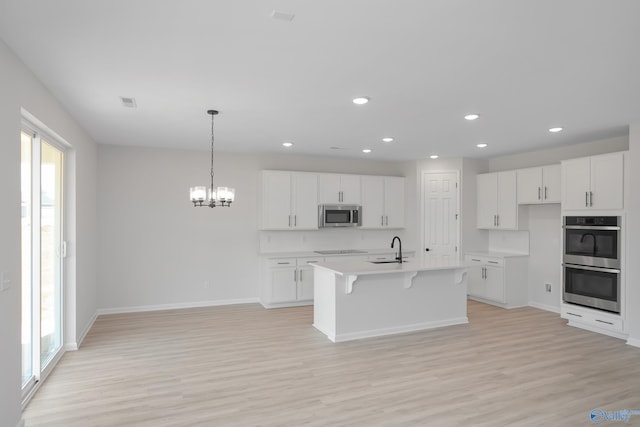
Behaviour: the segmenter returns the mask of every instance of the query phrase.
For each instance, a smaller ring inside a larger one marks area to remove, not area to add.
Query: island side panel
[[[346,281],[343,276],[336,276],[335,297],[335,335],[332,341],[341,341],[427,329],[457,324],[468,323],[467,312],[467,294],[466,274],[462,275],[462,281],[457,283],[461,276],[455,269],[443,270],[420,271],[413,279],[411,287],[405,288],[404,274],[398,273],[367,275],[360,275],[353,285],[352,294],[345,293]]]
[[[331,271],[319,268],[314,268],[314,321],[313,326],[320,331],[329,337],[330,340],[335,341],[336,329],[336,273]]]

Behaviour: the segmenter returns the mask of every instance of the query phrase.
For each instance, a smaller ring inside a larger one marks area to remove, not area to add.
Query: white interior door
[[[445,173],[423,173],[423,215],[424,243],[423,250],[430,253],[452,255],[457,254],[458,236],[458,176],[458,172],[447,172]]]

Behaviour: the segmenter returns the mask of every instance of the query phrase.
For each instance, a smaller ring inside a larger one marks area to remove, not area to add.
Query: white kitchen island
[[[374,264],[368,261],[355,261],[341,260],[314,264],[314,327],[321,331],[333,342],[337,342],[467,323],[467,264],[456,257],[425,255],[401,263]]]

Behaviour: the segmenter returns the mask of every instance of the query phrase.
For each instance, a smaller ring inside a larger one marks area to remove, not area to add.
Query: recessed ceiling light
[[[367,148],[366,148],[361,151],[364,153],[371,153],[372,151],[371,149]]]
[[[435,154],[434,155],[430,155],[431,160],[432,159],[436,159],[440,157],[439,156]]]
[[[564,129],[561,127],[554,127],[549,129],[549,132],[556,133],[561,131]]]
[[[281,144],[285,147],[292,147],[294,144],[291,142],[284,142]]]
[[[289,13],[275,10],[273,10],[271,14],[271,18],[277,20],[285,21],[290,22],[294,19],[295,15],[293,13]]]
[[[479,148],[484,148],[488,146],[488,144],[484,143],[478,143],[477,146]]]
[[[367,97],[357,97],[353,99],[353,103],[359,105],[363,105],[369,102],[369,98]]]
[[[479,118],[479,115],[477,114],[469,114],[464,116],[465,119],[471,121],[475,120]]]
[[[120,97],[122,105],[129,108],[137,108],[137,104],[135,98],[131,97]]]
[[[393,137],[385,137],[381,139],[383,140],[382,141],[387,143],[395,141]]]

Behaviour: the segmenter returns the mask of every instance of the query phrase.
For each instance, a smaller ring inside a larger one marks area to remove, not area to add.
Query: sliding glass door
[[[21,199],[22,219],[21,229],[22,251],[22,375],[23,393],[28,393],[46,370],[49,364],[62,349],[62,303],[64,246],[63,237],[63,149],[45,136],[32,129],[25,128],[21,134]]]

